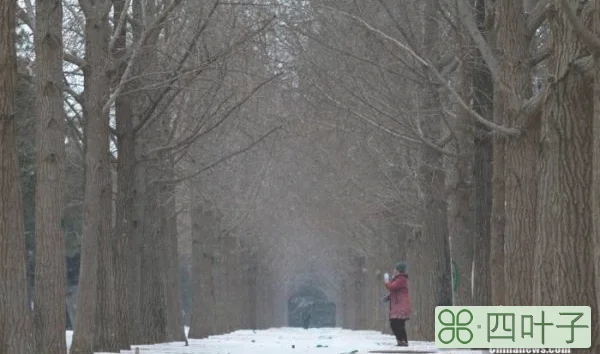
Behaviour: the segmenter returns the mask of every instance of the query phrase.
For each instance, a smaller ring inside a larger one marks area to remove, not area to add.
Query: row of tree
[[[210,142],[254,94],[280,76],[266,66],[248,67],[246,58],[268,57],[269,52],[260,52],[265,34],[273,24],[273,13],[252,11],[218,1],[92,0],[20,2],[4,0],[0,3],[2,30],[0,42],[1,120],[2,200],[0,230],[1,270],[0,353],[65,353],[65,300],[67,295],[65,231],[74,226],[80,232],[81,262],[71,353],[116,352],[136,344],[184,340],[177,233],[176,186],[194,179],[225,161],[261,143],[276,130],[268,126],[235,148],[221,149],[216,156],[199,151],[197,141]],[[28,302],[27,267],[19,161],[17,130],[18,119],[15,102],[33,95],[35,111],[23,113],[35,116],[35,137],[30,130],[24,133],[35,149],[35,214],[35,233],[33,298]],[[68,217],[72,202],[80,212],[80,228]],[[19,84],[26,85],[33,81],[34,92],[17,90]],[[199,313],[198,323],[210,323],[204,313]]]
[[[178,253],[194,281],[190,336],[198,337],[248,326],[257,328],[285,324],[287,298],[294,296],[300,282],[318,284],[336,304],[338,324],[353,328],[386,328],[385,309],[379,304],[381,273],[400,258],[409,260],[415,312],[409,328],[412,339],[433,339],[435,306],[444,304],[511,305],[590,305],[597,312],[600,290],[597,265],[597,172],[597,65],[599,10],[593,3],[571,0],[325,1],[259,1],[244,3],[140,0],[21,3],[4,0],[0,23],[7,28],[1,60],[2,96],[3,152],[1,252],[1,306],[0,349],[24,354],[33,342],[40,352],[64,352],[64,312],[64,232],[77,218],[65,211],[64,189],[70,174],[79,173],[81,221],[81,270],[73,353],[125,349],[131,344],[183,339]],[[16,79],[15,12],[21,29],[34,32],[35,63],[22,56],[20,67],[33,70],[36,114],[35,214],[35,247],[34,317],[27,319],[25,249],[20,201],[13,98]],[[6,335],[8,325],[18,336]],[[78,169],[66,163],[77,159]]]
[[[589,305],[594,309],[593,329],[597,331],[598,283],[597,177],[596,166],[600,150],[597,144],[597,49],[600,12],[593,2],[558,0],[504,1],[478,0],[394,2],[381,0],[375,3],[312,1],[319,26],[312,24],[294,30],[306,43],[301,58],[308,82],[304,92],[314,102],[327,103],[388,135],[392,145],[404,146],[388,156],[413,178],[409,184],[401,172],[395,180],[391,207],[408,200],[418,213],[413,216],[400,206],[394,211],[400,222],[411,227],[404,249],[412,271],[412,297],[417,299],[415,318],[410,329],[416,338],[433,339],[434,307],[442,304],[549,305]],[[590,352],[596,352],[598,345],[595,340]]]

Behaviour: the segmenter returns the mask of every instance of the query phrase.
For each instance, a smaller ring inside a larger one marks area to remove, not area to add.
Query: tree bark
[[[529,46],[530,40],[527,35],[527,18],[521,1],[497,3],[497,35],[496,44],[500,53],[499,80],[513,90],[508,94],[505,89],[499,88],[495,94],[499,103],[495,108],[498,114],[505,117],[507,125],[511,127],[521,127],[525,130],[521,136],[506,138],[504,175],[505,189],[505,212],[506,220],[504,237],[505,305],[527,306],[532,304],[533,246],[535,241],[536,209],[537,196],[536,166],[538,147],[539,129],[538,120],[520,114],[511,95],[517,95],[519,103],[531,96],[531,82],[529,60]]]
[[[161,215],[163,227],[162,237],[165,243],[165,255],[164,257],[166,265],[165,294],[167,305],[166,309],[167,325],[167,342],[186,341],[186,339],[183,322],[180,271],[180,262],[178,250],[178,242],[176,218],[175,185],[170,183],[166,183],[161,186]],[[166,170],[166,179],[168,180],[176,178],[173,172],[174,167],[171,159],[167,157],[163,160]]]
[[[132,163],[133,173],[133,190],[131,195],[132,211],[132,219],[130,241],[130,251],[128,256],[129,274],[128,300],[131,314],[130,319],[130,343],[142,343],[142,329],[143,325],[141,305],[142,273],[142,254],[144,239],[145,214],[144,214],[146,199],[146,168],[142,161],[143,141],[142,137],[134,134],[133,130],[140,122],[141,117],[133,115],[132,120],[132,141],[133,159]],[[131,25],[133,41],[135,44],[141,39],[143,20],[142,0],[132,0],[132,16],[134,20]],[[121,95],[120,98],[124,103],[135,104],[140,97],[135,95],[136,101],[130,100],[128,95]],[[117,107],[123,108],[118,100]],[[120,137],[125,141],[127,137],[124,135]],[[120,46],[119,39],[116,44]],[[126,155],[124,159],[132,156]],[[141,63],[139,68],[144,67]],[[129,154],[127,149],[124,153]]]
[[[492,137],[488,129],[478,122],[475,127],[474,146],[475,151],[473,164],[474,184],[475,234],[473,268],[473,305],[486,306],[492,304],[491,274],[490,275],[491,265],[490,261],[491,245],[492,192],[492,179],[493,167],[492,163],[493,151]],[[473,109],[483,117],[493,120],[493,107],[492,103],[493,91],[493,83],[489,69],[485,65],[484,61],[479,51],[474,51],[475,58],[470,67],[474,104]],[[484,33],[484,26],[486,17],[485,8],[485,0],[476,0],[476,22],[480,32]]]
[[[505,158],[505,151],[506,137],[496,133],[493,135],[492,150],[492,163],[493,167],[492,176],[492,201],[490,253],[490,267],[491,285],[492,305],[505,305],[505,299],[506,287],[504,273],[505,253],[504,249],[505,239],[506,213],[505,207],[506,193],[504,176],[506,163]],[[499,94],[500,88],[497,81],[494,80],[493,120],[496,125],[504,125],[506,122],[503,111],[505,103]],[[493,33],[494,45],[497,47],[498,33]],[[504,3],[504,9],[512,5]],[[499,12],[498,10],[493,15],[495,19]]]
[[[248,260],[247,267],[248,271],[247,275],[248,287],[248,299],[249,303],[248,312],[248,318],[249,322],[247,328],[250,329],[257,329],[257,282],[258,262],[256,253],[252,250],[249,250],[248,255]]]
[[[408,271],[411,282],[410,292],[413,302],[413,315],[416,320],[410,327],[411,332],[410,336],[416,340],[434,340],[434,307],[452,305],[451,267],[449,249],[447,204],[445,198],[446,175],[443,166],[443,156],[437,151],[423,144],[421,154],[421,159],[418,171],[418,182],[423,194],[423,211],[420,218],[422,229],[419,236],[413,239],[411,251],[408,255],[409,265]],[[442,120],[438,113],[440,106],[435,93],[431,87],[426,86],[418,109],[429,114],[424,114],[419,123],[426,138],[435,142],[441,138],[441,128]],[[433,2],[426,2],[424,6],[424,35],[423,44],[426,57],[434,59],[437,53],[435,48],[439,32],[438,24],[435,15],[438,6]]]
[[[112,242],[112,181],[109,160],[109,114],[102,109],[109,95],[110,83],[106,65],[109,61],[108,48],[110,29],[108,18],[108,2],[103,1],[90,8],[85,0],[81,0],[86,19],[85,34],[86,65],[84,69],[85,162],[84,215],[79,291],[76,327],[70,352],[74,354],[90,354],[94,351],[118,351],[118,346],[114,335],[116,328],[116,314]],[[99,13],[100,9],[105,9],[105,13]]]
[[[117,169],[116,222],[113,245],[115,274],[115,285],[116,299],[125,299],[117,302],[117,323],[116,340],[120,349],[130,350],[130,331],[132,320],[130,301],[130,285],[132,261],[137,254],[137,248],[131,247],[133,235],[134,185],[135,145],[133,135],[133,110],[132,103],[133,97],[125,94],[115,98],[115,114],[117,135],[118,161]],[[127,26],[122,26],[121,32],[117,34],[113,55],[117,61],[122,60],[126,54],[126,47]],[[125,5],[125,0],[113,0],[114,22],[118,22]],[[119,81],[125,69],[125,63],[120,63],[115,82]],[[129,91],[131,85],[127,85],[125,92]]]
[[[213,260],[212,247],[209,243],[212,237],[211,227],[214,222],[213,215],[203,203],[198,191],[193,191],[191,216],[192,224],[193,280],[193,297],[192,310],[189,333],[188,334],[189,338],[201,339],[211,335],[216,334],[215,325],[215,290],[212,284],[212,274]]]
[[[591,260],[595,266],[594,271],[596,298],[596,305],[600,300],[600,59],[595,57],[596,65],[595,63],[593,98],[594,107],[592,129],[593,138],[592,149],[593,154],[592,159],[592,197],[591,201],[592,223],[592,242],[589,246],[593,251]],[[592,338],[598,338],[598,321],[600,321],[600,307],[592,308],[592,324],[597,331],[592,333]],[[596,6],[593,15],[593,28],[595,33],[600,33],[600,7]]]
[[[597,332],[598,318],[598,305],[596,300],[593,250],[592,197],[593,116],[594,98],[591,88],[593,84],[592,80],[576,70],[571,70],[571,63],[587,53],[587,49],[579,39],[563,13],[551,18],[550,27],[553,37],[553,53],[549,63],[551,92],[544,104],[542,115],[542,133],[539,172],[537,239],[535,245],[534,304],[548,306],[588,305],[592,307],[592,329]],[[576,351],[580,353],[596,353],[600,351],[599,342],[593,331],[591,348]],[[584,10],[580,20],[587,24],[590,19],[589,12]],[[570,1],[573,7],[578,1]]]
[[[452,262],[453,305],[472,305],[472,272],[474,252],[474,213],[473,204],[474,192],[471,182],[473,171],[472,167],[474,152],[473,139],[470,131],[472,119],[467,112],[459,108],[459,119],[453,128],[455,137],[456,151],[459,157],[449,159],[449,185],[452,191],[448,199],[448,222],[450,246]],[[471,89],[471,69],[464,65],[460,71],[460,88],[461,94],[465,101],[470,101],[469,96]],[[472,51],[470,48],[470,41],[463,40],[469,36],[465,31],[457,33],[459,45],[463,48],[462,61],[467,63]]]
[[[16,0],[0,0],[0,327],[0,352],[8,354],[35,354],[35,346],[27,293],[25,237],[23,227],[23,214],[16,135],[15,104],[16,79],[17,73],[15,24],[16,10]]]
[[[165,281],[166,271],[165,267],[164,240],[161,227],[160,188],[159,184],[151,179],[161,178],[158,160],[146,160],[147,166],[145,173],[146,177],[146,190],[143,197],[145,201],[141,263],[140,311],[141,321],[140,344],[152,344],[165,342],[167,337],[166,328],[166,313],[167,309]]]
[[[214,300],[213,308],[215,312],[214,317],[215,330],[216,334],[222,334],[226,332],[226,321],[228,320],[221,315],[227,311],[226,304],[224,282],[226,281],[225,268],[226,256],[224,250],[222,236],[218,227],[219,223],[217,218],[213,227],[212,233],[208,237],[210,247],[212,256],[211,278],[212,280],[211,286],[214,292],[213,300]]]
[[[142,254],[144,246],[145,205],[147,201],[145,196],[146,192],[145,166],[141,161],[141,149],[139,141],[134,138],[134,154],[135,158],[134,173],[134,189],[132,194],[133,202],[133,219],[129,259],[130,270],[129,293],[129,303],[131,314],[130,343],[142,343],[142,330],[143,324],[141,303],[142,281]]]
[[[37,353],[44,354],[66,353],[65,331],[66,327],[65,302],[67,297],[65,240],[63,226],[64,207],[65,145],[63,98],[63,83],[62,58],[63,54],[62,27],[62,1],[36,1],[35,47],[36,55],[36,104],[38,121],[36,125],[36,205],[35,209],[36,227],[35,267],[34,326],[36,337]]]

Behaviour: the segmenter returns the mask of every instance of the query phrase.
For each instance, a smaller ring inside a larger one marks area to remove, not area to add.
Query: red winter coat
[[[386,288],[390,291],[389,299],[390,305],[390,310],[389,317],[392,319],[409,319],[411,315],[412,311],[408,288],[408,275],[404,273],[400,273],[393,278],[388,282],[385,283]]]

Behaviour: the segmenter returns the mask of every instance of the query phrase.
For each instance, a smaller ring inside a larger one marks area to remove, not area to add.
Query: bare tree
[[[95,3],[88,0],[81,0],[80,4],[85,16],[85,49],[84,86],[85,146],[85,169],[84,216],[79,293],[76,326],[70,353],[90,354],[96,351],[114,351],[119,349],[115,338],[112,334],[116,329],[116,310],[113,266],[111,237],[112,204],[112,182],[109,158],[109,112],[103,108],[110,93],[110,81],[105,68],[109,60],[109,44],[111,32],[108,17],[112,2],[107,0]]]
[[[36,270],[35,274],[34,323],[38,353],[66,353],[66,344],[64,332],[66,325],[65,309],[66,289],[65,238],[64,234],[65,154],[65,116],[63,106],[63,78],[62,1],[36,1],[35,47],[36,53],[36,104],[38,120],[36,127],[36,149],[37,153],[36,184]]]
[[[25,240],[23,230],[23,215],[21,189],[19,178],[19,167],[16,140],[15,102],[17,67],[15,25],[16,11],[16,1],[4,0],[0,2],[0,162],[1,167],[0,178],[0,297],[0,351],[9,354],[26,354],[35,353],[35,346],[31,321],[31,309],[28,303],[27,289]]]
[[[533,249],[536,220],[535,216],[537,191],[536,180],[536,164],[538,148],[539,126],[535,115],[523,115],[518,111],[521,107],[514,104],[515,96],[521,98],[521,103],[532,95],[531,66],[518,64],[528,62],[530,37],[526,24],[525,9],[522,2],[512,3],[499,3],[496,9],[496,44],[502,56],[498,58],[498,76],[496,80],[494,109],[497,117],[504,117],[506,125],[522,128],[524,132],[519,136],[506,138],[505,142],[503,178],[505,190],[504,210],[506,221],[504,235],[504,283],[505,293],[504,304],[531,305],[532,272]],[[513,92],[507,93],[505,85],[512,88]]]
[[[475,148],[473,166],[474,189],[475,229],[473,272],[473,299],[475,305],[488,305],[492,303],[491,272],[490,274],[491,264],[490,256],[491,250],[492,182],[492,153],[493,146],[490,131],[480,123],[476,123],[474,141]],[[474,110],[482,116],[490,120],[493,113],[492,101],[493,97],[493,84],[490,72],[483,59],[480,52],[475,50],[473,54],[473,59],[470,66],[474,106]],[[477,0],[474,7],[476,24],[480,33],[486,34],[486,20],[490,13],[486,13],[485,0]]]
[[[535,244],[534,300],[536,304],[589,304],[597,314],[598,307],[594,284],[594,261],[592,253],[593,239],[591,197],[592,191],[592,158],[598,152],[592,150],[593,138],[592,134],[594,105],[598,105],[590,88],[594,83],[592,76],[580,71],[570,69],[579,58],[586,55],[591,47],[573,24],[589,24],[597,10],[586,6],[579,11],[579,17],[575,23],[573,6],[578,4],[574,1],[562,1],[562,7],[558,14],[549,18],[549,28],[553,37],[552,53],[549,59],[549,88],[553,92],[544,103],[542,110],[540,155],[537,216],[538,220]],[[594,338],[590,349],[580,351],[591,353],[598,351],[600,341]],[[554,262],[549,261],[549,257],[561,259],[559,269],[555,269]],[[565,279],[567,283],[559,287],[558,278]],[[592,316],[592,326],[599,320]]]
[[[114,232],[115,239],[113,244],[114,264],[116,271],[116,298],[123,300],[117,302],[117,317],[118,334],[117,341],[120,349],[129,349],[133,322],[132,317],[132,305],[130,301],[131,281],[134,260],[137,255],[128,255],[128,251],[133,247],[134,216],[134,180],[135,152],[133,128],[133,98],[126,94],[134,88],[131,83],[124,87],[125,93],[118,96],[115,100],[115,112],[118,158],[117,163],[116,226]],[[119,82],[126,69],[126,62],[128,26],[124,23],[131,1],[121,0],[115,0],[113,4],[114,22],[118,24],[114,31],[112,54],[117,62],[117,76],[115,81]]]

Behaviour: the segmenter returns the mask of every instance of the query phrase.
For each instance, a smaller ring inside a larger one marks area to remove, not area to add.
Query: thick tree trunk
[[[226,324],[228,320],[223,314],[227,312],[226,302],[225,283],[226,279],[225,268],[226,256],[223,245],[223,239],[218,226],[218,220],[208,238],[209,244],[211,245],[212,257],[211,277],[212,281],[211,285],[214,292],[214,302],[213,307],[215,312],[214,317],[215,330],[217,334],[221,334],[226,333]]]
[[[592,200],[592,183],[593,109],[592,80],[571,69],[571,62],[587,54],[587,50],[574,32],[563,13],[550,20],[550,28],[553,35],[553,55],[549,63],[552,91],[544,104],[542,116],[542,132],[539,173],[537,236],[535,246],[534,305],[585,305],[592,306],[592,315],[598,314],[598,304],[596,300],[593,251]],[[599,353],[599,340],[592,334],[592,348],[576,351],[580,353]],[[592,316],[593,333],[597,332],[598,316]],[[587,24],[589,12],[584,11],[581,20]],[[578,1],[570,1],[574,6]]]
[[[482,124],[476,124],[474,142],[475,151],[473,164],[474,182],[475,235],[474,246],[473,273],[473,305],[485,306],[492,304],[491,274],[490,275],[491,265],[490,261],[491,245],[492,192],[492,179],[493,167],[492,163],[493,151],[492,137],[489,131]],[[473,92],[474,110],[486,119],[493,120],[493,107],[492,103],[493,91],[493,84],[490,72],[486,66],[480,52],[474,51],[475,59],[470,67]],[[485,0],[476,0],[476,19],[479,30],[483,33],[486,14],[485,9]]]
[[[256,253],[249,249],[248,256],[248,261],[247,266],[248,271],[247,275],[248,287],[248,296],[249,306],[247,310],[248,312],[248,317],[249,321],[247,329],[257,329],[257,323],[257,282],[258,262]]]
[[[203,203],[203,201],[198,191],[193,191],[191,212],[192,228],[193,286],[193,299],[189,333],[188,334],[189,338],[201,339],[217,333],[216,332],[215,291],[212,280],[213,252],[211,243],[209,243],[213,235],[214,216]]]
[[[497,135],[493,136],[493,147],[492,202],[491,228],[490,253],[490,269],[491,285],[492,305],[501,305],[505,304],[504,254],[505,206],[504,208],[505,199],[504,170],[504,152],[505,138]],[[495,116],[493,121],[497,124],[504,119],[500,116]],[[497,102],[494,102],[494,110],[496,110]]]
[[[592,192],[591,196],[592,228],[592,242],[589,247],[593,250],[591,260],[595,266],[594,271],[596,298],[596,304],[600,303],[600,58],[596,58],[594,77],[593,103],[594,105],[592,131],[593,136],[592,153]],[[598,338],[600,315],[600,307],[593,308],[592,317],[593,325],[595,325],[596,331],[592,333],[592,338]],[[593,15],[595,33],[600,33],[600,7],[596,6]]]
[[[186,337],[185,334],[183,321],[180,273],[180,261],[178,251],[178,240],[176,219],[175,184],[167,183],[161,187],[162,198],[161,198],[163,211],[161,216],[163,219],[164,231],[161,236],[165,241],[166,280],[167,322],[167,341],[171,342],[178,341],[185,341]],[[173,179],[174,178],[172,162],[168,161],[169,166],[165,166],[170,170],[167,174],[168,178]]]
[[[471,181],[473,172],[472,167],[474,150],[472,137],[470,131],[472,119],[466,111],[459,109],[460,115],[454,129],[457,158],[450,158],[448,181],[451,192],[448,199],[448,224],[452,266],[453,305],[472,305],[472,273],[474,250],[474,216],[473,201],[474,195]],[[471,82],[470,77],[472,73],[468,67],[463,66],[460,71],[460,92],[466,101],[470,101],[468,96],[471,90]],[[463,50],[463,62],[467,62],[470,55],[470,41],[465,42],[463,38],[468,38],[468,34],[460,32],[457,36]]]
[[[34,324],[36,339],[37,353],[44,354],[66,353],[65,331],[66,327],[65,304],[67,294],[64,232],[63,227],[64,203],[64,184],[65,140],[62,88],[63,73],[62,68],[63,44],[62,37],[62,1],[36,1],[35,45],[36,57],[36,104],[38,121],[36,125],[36,215],[35,280],[34,311]]]
[[[474,249],[473,214],[473,191],[469,181],[470,177],[468,175],[471,171],[471,165],[468,156],[472,150],[469,141],[468,133],[460,134],[457,129],[458,140],[462,140],[460,154],[466,156],[458,158],[455,162],[451,177],[454,190],[452,194],[449,198],[448,207],[448,223],[450,243],[450,247],[452,259],[452,269],[453,305],[463,306],[472,304],[472,286],[471,277],[472,273]]]
[[[356,314],[356,318],[355,329],[365,329],[367,320],[366,297],[366,257],[363,255],[357,255],[353,258],[354,276],[352,277],[353,285],[353,295],[356,299],[356,306],[355,310]]]
[[[35,346],[27,293],[25,238],[23,227],[23,214],[16,135],[15,108],[15,98],[17,69],[15,39],[16,0],[0,0],[0,352],[8,354],[35,354]]]
[[[167,306],[165,294],[166,290],[164,281],[166,273],[165,268],[164,239],[161,234],[160,195],[160,188],[157,182],[152,180],[161,176],[158,166],[159,162],[155,160],[145,161],[148,165],[146,171],[146,190],[144,195],[145,203],[141,260],[140,314],[142,325],[140,329],[140,344],[151,344],[165,342],[167,337],[166,328],[166,314]]]
[[[108,50],[110,31],[108,12],[100,14],[94,11],[108,7],[106,3],[86,9],[85,35],[86,39],[86,65],[84,69],[85,166],[84,211],[83,232],[77,318],[72,347],[69,351],[74,354],[89,354],[94,351],[119,351],[114,334],[116,327],[116,308],[114,294],[114,274],[111,236],[112,232],[111,222],[112,210],[112,181],[108,156],[109,152],[109,114],[102,109],[109,94],[110,82],[105,66],[109,59]]]
[[[130,344],[142,343],[142,330],[143,324],[141,304],[142,278],[142,253],[144,245],[145,206],[146,202],[146,170],[144,165],[141,161],[141,147],[138,139],[134,139],[134,151],[135,163],[133,168],[134,178],[133,176],[134,189],[132,195],[133,222],[131,226],[130,252],[128,256],[128,263],[130,268],[129,275],[129,304],[131,313],[130,322]]]
[[[409,275],[411,282],[410,294],[413,301],[413,315],[416,320],[410,325],[411,337],[417,340],[434,340],[434,312],[436,306],[445,305],[451,305],[452,301],[451,267],[449,249],[447,207],[445,198],[446,176],[443,166],[443,157],[438,151],[426,146],[422,146],[421,158],[418,174],[418,182],[423,194],[423,211],[420,219],[422,226],[420,237],[415,237],[412,243],[411,251],[408,255],[409,263]],[[424,49],[428,58],[436,59],[436,42],[439,37],[438,24],[434,16],[438,6],[433,2],[427,2],[424,6]],[[426,138],[435,141],[441,138],[441,128],[442,120],[438,113],[431,113],[422,117],[419,123]],[[440,108],[437,98],[431,87],[425,87],[421,104],[420,111],[425,112],[438,112]]]
[[[141,266],[144,237],[144,218],[146,186],[146,168],[142,161],[142,137],[134,133],[135,127],[140,124],[141,117],[134,115],[132,119],[132,142],[133,158],[131,162],[133,170],[133,190],[131,194],[132,222],[130,226],[129,247],[130,251],[127,256],[129,269],[128,298],[128,305],[130,309],[129,330],[129,343],[142,343],[142,334],[141,291],[142,270]],[[131,27],[131,33],[134,43],[138,43],[141,38],[143,19],[142,0],[132,0],[132,16],[134,20]],[[132,114],[140,95],[135,95],[136,100],[132,101],[131,96],[123,95],[118,98],[132,105]],[[121,138],[126,142],[127,136],[123,134]],[[124,108],[118,100],[117,107]],[[122,47],[122,43],[118,43],[118,48]],[[136,69],[143,67],[141,63]],[[142,84],[136,81],[136,85]],[[117,42],[123,40],[119,38]],[[123,152],[132,153],[127,151]]]
[[[495,94],[499,103],[495,108],[497,114],[505,117],[507,126],[521,127],[526,131],[521,136],[506,138],[504,175],[505,189],[505,212],[506,220],[504,237],[505,305],[530,306],[532,301],[533,250],[536,220],[536,164],[538,149],[539,127],[537,120],[520,114],[511,95],[517,95],[519,103],[531,96],[531,85],[530,68],[528,64],[530,40],[527,36],[527,20],[522,2],[515,1],[511,2],[497,2],[497,35],[496,44],[501,55],[499,73],[501,82],[513,89],[508,94],[505,89],[498,89]],[[528,119],[537,124],[529,124]]]
[[[131,307],[129,300],[130,296],[131,260],[136,252],[135,248],[131,247],[133,234],[134,184],[135,147],[133,136],[133,109],[131,101],[133,97],[126,95],[122,95],[115,100],[115,110],[118,150],[116,210],[116,225],[113,242],[115,274],[115,285],[116,299],[124,299],[117,302],[117,329],[116,334],[118,347],[126,350],[130,349]],[[126,53],[126,29],[124,25],[115,42],[114,57],[118,60],[122,60]],[[125,5],[125,0],[114,0],[113,4],[115,24],[117,23]],[[120,80],[125,68],[125,63],[120,64],[116,81]],[[130,91],[128,86],[124,91]]]

